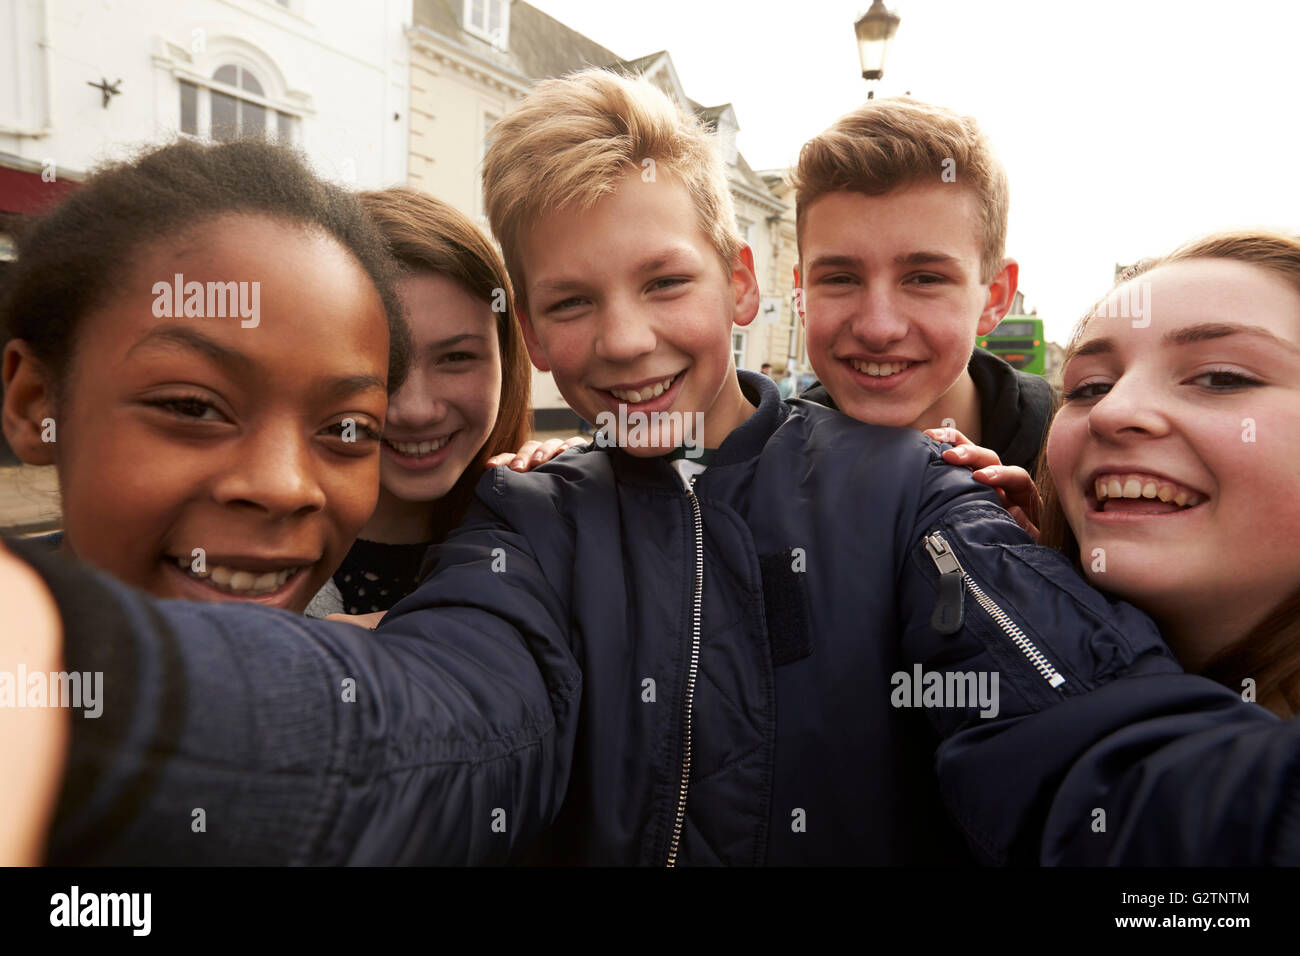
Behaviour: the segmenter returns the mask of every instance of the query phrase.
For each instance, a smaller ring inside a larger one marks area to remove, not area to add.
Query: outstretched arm
[[[18,707],[16,699],[0,704],[0,765],[10,769],[0,793],[0,867],[38,864],[43,856],[46,835],[63,770],[69,732],[67,713],[54,707]],[[57,608],[39,576],[0,543],[0,607],[5,607],[5,623],[0,629],[0,673],[11,679],[13,695],[26,694],[25,679],[20,687],[17,675],[57,673],[62,670],[61,651],[62,636]]]
[[[441,547],[439,572],[396,608],[377,633],[248,605],[156,601],[53,554],[25,553],[44,581],[33,601],[55,598],[63,627],[66,668],[103,676],[100,716],[74,711],[68,765],[48,850],[54,863],[457,863],[506,861],[518,857],[558,810],[565,788],[581,678],[567,645],[567,610],[535,563],[523,538],[482,507],[464,530]],[[511,572],[494,575],[490,565],[505,558]]]

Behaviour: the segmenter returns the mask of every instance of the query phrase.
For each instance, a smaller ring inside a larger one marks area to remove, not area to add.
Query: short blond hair
[[[485,204],[491,228],[498,238],[519,305],[526,307],[526,288],[520,256],[520,237],[542,217],[572,204],[585,210],[610,193],[628,172],[671,173],[689,192],[701,226],[725,266],[730,269],[743,245],[736,228],[732,198],[714,137],[697,117],[686,114],[648,80],[601,69],[589,69],[542,82],[493,127],[483,166]]]
[[[796,198],[796,229],[802,257],[802,236],[806,210],[815,200],[828,193],[846,191],[875,196],[924,182],[952,183],[970,190],[976,198],[980,214],[981,282],[990,283],[1000,270],[1004,259],[1009,209],[1008,178],[990,143],[974,119],[944,108],[904,97],[872,100],[845,116],[802,147],[797,165],[791,176]]]

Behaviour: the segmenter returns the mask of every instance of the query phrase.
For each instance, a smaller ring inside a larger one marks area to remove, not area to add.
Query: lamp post
[[[883,0],[873,0],[871,7],[855,24],[855,28],[863,79],[869,81],[878,81],[883,77],[886,46],[896,32],[900,22],[899,16],[886,8]],[[874,87],[868,91],[868,99],[873,98],[874,92]]]

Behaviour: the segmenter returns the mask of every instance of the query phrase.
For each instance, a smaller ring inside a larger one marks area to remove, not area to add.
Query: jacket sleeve
[[[70,757],[50,842],[50,863],[353,864],[504,862],[518,858],[558,811],[567,782],[581,679],[568,646],[568,610],[534,560],[528,542],[480,501],[462,527],[436,554],[437,573],[396,607],[376,632],[244,604],[211,604],[154,600],[56,555],[18,549],[43,576],[59,604],[65,635],[65,667],[102,676],[103,698],[98,718],[74,712]]]
[[[989,495],[974,490],[967,470],[950,468],[936,457],[930,465],[901,587],[907,618],[904,646],[906,658],[942,674],[984,671],[998,676],[998,707],[946,707],[927,711],[942,738],[935,762],[945,803],[980,858],[990,863],[1173,865],[1300,864],[1300,721],[1284,721],[1219,684],[1181,671],[1150,619],[1126,603],[1111,600],[1085,583],[1060,553],[1034,545]],[[941,567],[953,566],[925,543],[937,532],[965,572],[941,582]]]

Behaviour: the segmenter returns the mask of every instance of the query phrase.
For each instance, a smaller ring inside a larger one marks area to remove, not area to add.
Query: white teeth
[[[452,436],[448,435],[436,440],[417,442],[403,442],[388,440],[387,444],[400,454],[415,457],[429,454],[442,448],[449,442]]]
[[[645,386],[640,390],[608,389],[615,398],[630,404],[635,404],[650,400],[661,395],[670,388],[675,380],[676,375],[659,383],[649,386]]]
[[[295,567],[265,572],[257,572],[212,564],[204,573],[196,572],[191,569],[191,563],[187,558],[175,558],[178,568],[188,572],[191,577],[206,581],[220,590],[250,596],[258,596],[279,590],[300,569]]]
[[[1192,507],[1206,500],[1203,496],[1160,479],[1144,475],[1113,475],[1097,477],[1094,482],[1094,490],[1099,503],[1108,499],[1158,499],[1166,503],[1171,501],[1180,507]]]
[[[885,377],[899,373],[915,363],[902,361],[881,363],[875,362],[866,362],[854,359],[850,362],[855,369],[865,374],[876,377]]]

